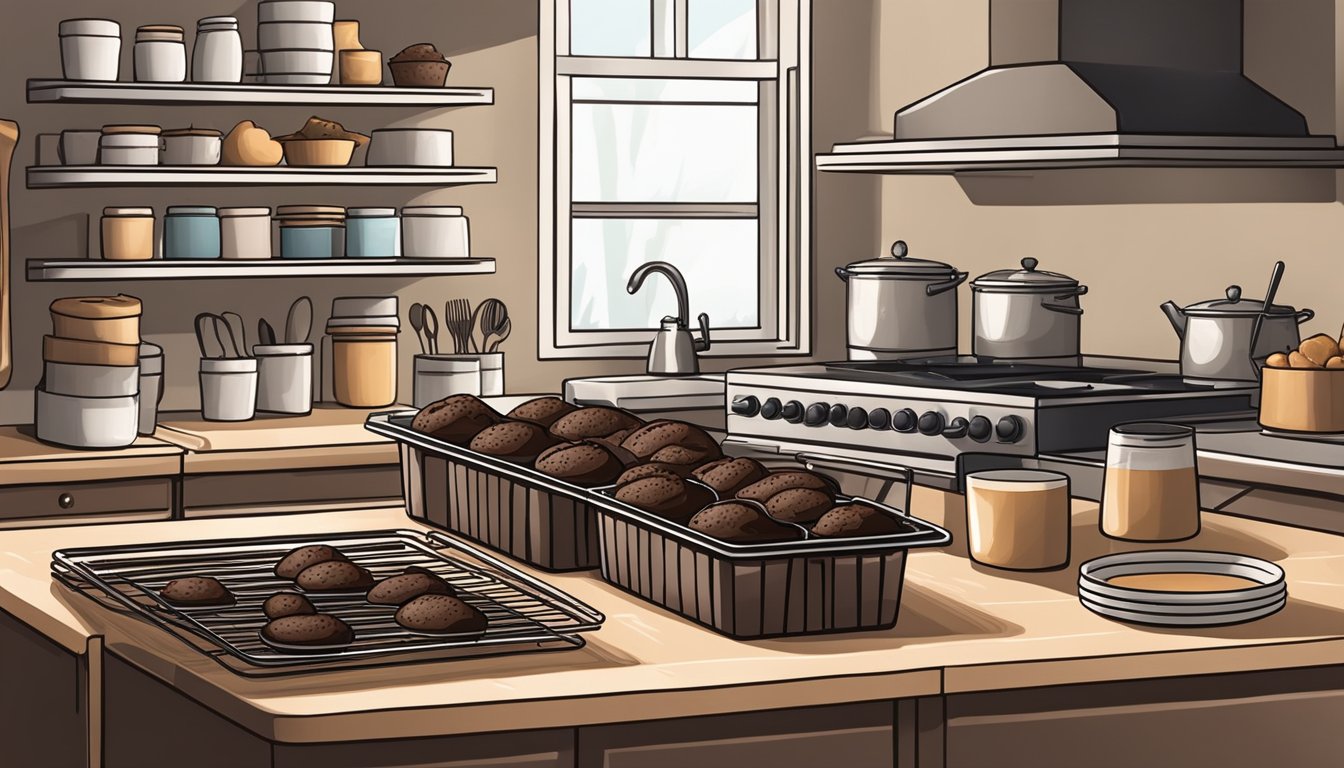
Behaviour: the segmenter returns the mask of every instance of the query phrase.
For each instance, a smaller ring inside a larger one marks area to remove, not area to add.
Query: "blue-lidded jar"
[[[395,208],[352,208],[347,210],[346,227],[346,257],[351,258],[397,258],[401,256],[401,223]]]
[[[221,240],[220,225],[216,208],[209,206],[173,206],[166,209],[162,254],[164,259],[219,259],[221,255]]]
[[[286,259],[330,259],[343,257],[345,252],[345,223],[346,211],[343,207],[298,205],[294,206],[281,206],[276,209],[276,217],[280,225],[280,257]]]

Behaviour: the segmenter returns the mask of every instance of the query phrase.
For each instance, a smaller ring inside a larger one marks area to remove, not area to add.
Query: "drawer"
[[[173,479],[165,476],[124,480],[97,481],[74,483],[0,487],[0,521],[14,521],[53,517],[80,517],[109,514],[151,512],[172,513]]]
[[[400,499],[402,494],[399,464],[380,466],[288,471],[228,473],[188,475],[183,480],[182,507],[188,516],[229,513],[235,511],[272,507],[281,512],[287,507],[340,503],[350,507]]]

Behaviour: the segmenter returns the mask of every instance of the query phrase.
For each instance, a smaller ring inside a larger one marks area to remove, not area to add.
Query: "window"
[[[687,278],[692,322],[701,311],[709,315],[714,344],[708,355],[771,355],[808,352],[808,187],[807,83],[799,71],[806,40],[808,3],[802,0],[544,0],[541,5],[540,353],[541,357],[641,357],[662,317],[677,313],[672,285],[654,275],[635,296],[625,290],[630,275],[641,263],[666,260]]]

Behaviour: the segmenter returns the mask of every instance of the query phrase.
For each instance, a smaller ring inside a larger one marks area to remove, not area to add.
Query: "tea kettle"
[[[650,345],[647,370],[650,375],[691,375],[699,373],[697,353],[710,349],[711,343],[708,314],[701,312],[698,317],[701,339],[694,339],[689,327],[689,303],[688,292],[684,277],[676,267],[666,262],[656,261],[641,265],[631,276],[627,285],[627,292],[635,294],[650,274],[657,272],[666,276],[674,289],[678,304],[678,315],[664,317]]]
[[[1181,341],[1180,365],[1182,377],[1214,380],[1257,381],[1258,363],[1273,353],[1297,348],[1300,341],[1299,325],[1313,318],[1315,312],[1309,309],[1297,310],[1290,306],[1275,304],[1266,307],[1264,301],[1242,297],[1240,286],[1228,286],[1223,298],[1180,307],[1170,300],[1160,305]],[[1256,318],[1261,318],[1259,332],[1256,338]]]

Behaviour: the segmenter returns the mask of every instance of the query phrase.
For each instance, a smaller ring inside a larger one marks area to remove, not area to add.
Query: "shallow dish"
[[[1178,550],[1154,550],[1105,556],[1085,563],[1080,568],[1079,587],[1098,595],[1139,605],[1146,603],[1204,605],[1263,599],[1286,589],[1284,572],[1278,565],[1257,558],[1230,553]],[[1246,581],[1244,588],[1224,589],[1149,589],[1118,585],[1110,580],[1124,576],[1145,576],[1171,574],[1175,576],[1203,576],[1232,577]]]
[[[452,130],[409,128],[392,128],[373,130],[365,164],[369,166],[437,167],[451,167],[454,162],[454,143]]]
[[[1160,626],[1187,627],[1210,627],[1244,623],[1268,616],[1281,610],[1286,606],[1287,596],[1284,596],[1267,605],[1256,608],[1237,610],[1231,612],[1214,614],[1188,614],[1174,615],[1115,608],[1096,603],[1086,598],[1080,598],[1081,603],[1090,610],[1102,616],[1130,623]]]
[[[1283,599],[1287,590],[1281,590],[1262,598],[1245,600],[1236,600],[1223,603],[1194,604],[1145,602],[1120,600],[1100,595],[1080,586],[1079,597],[1085,602],[1110,609],[1175,616],[1215,615],[1248,611],[1265,607]]]
[[[349,165],[357,143],[349,139],[287,139],[282,141],[284,156],[288,165],[298,167],[340,167]]]

